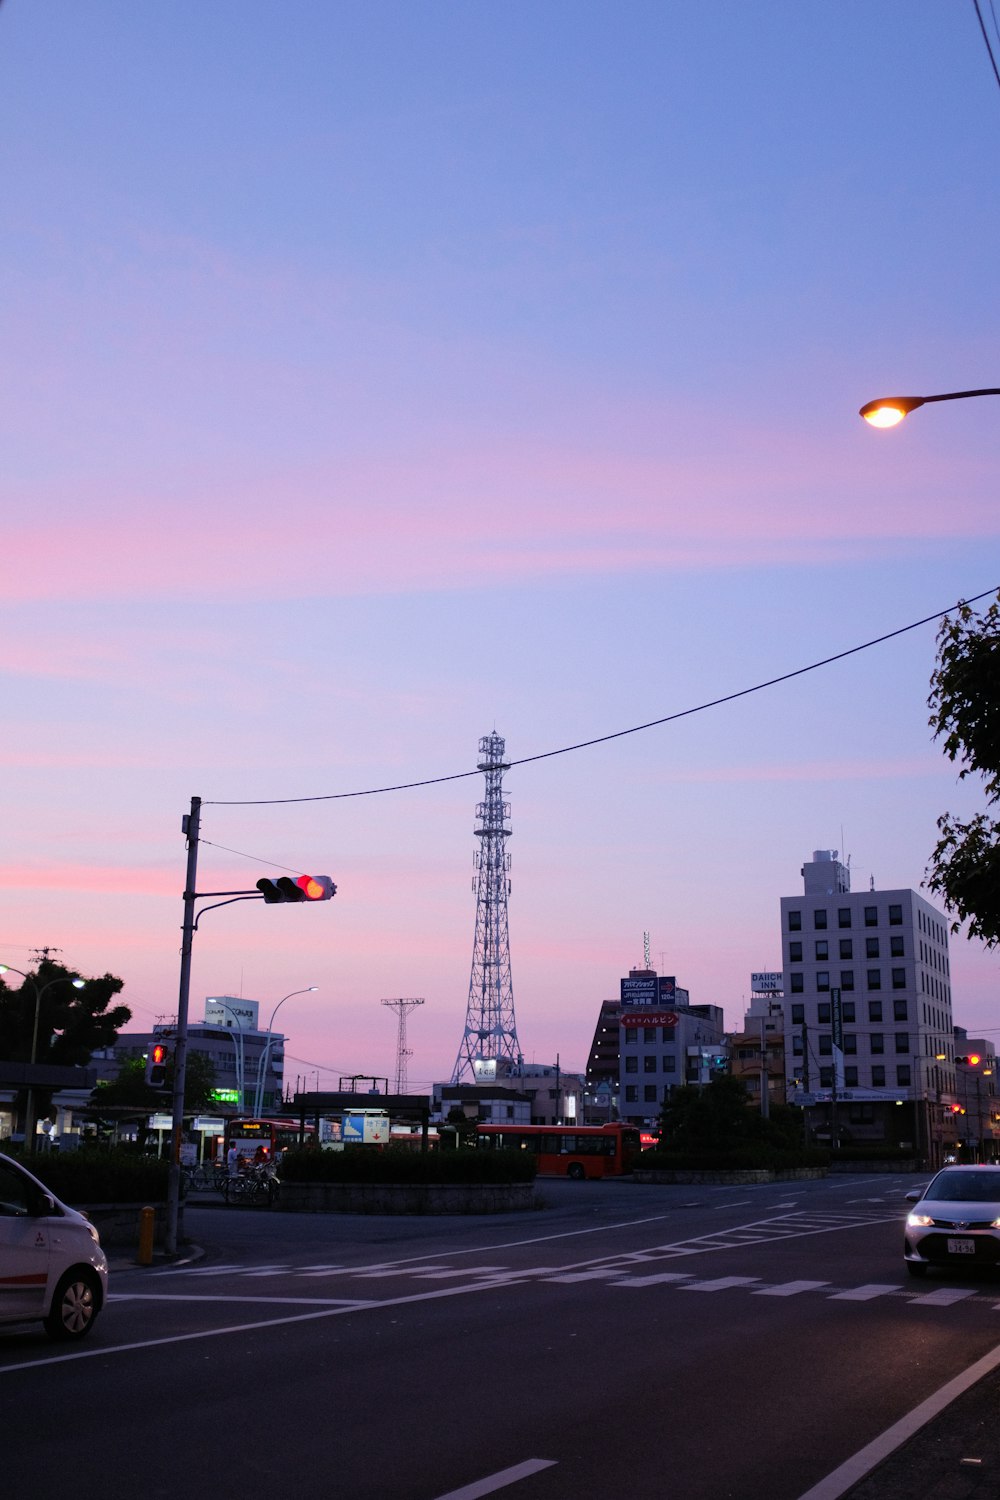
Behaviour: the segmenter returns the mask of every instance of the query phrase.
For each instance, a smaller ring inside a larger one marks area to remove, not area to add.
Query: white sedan
[[[108,1268],[96,1228],[81,1214],[64,1204],[18,1162],[0,1154],[0,1325],[40,1320],[51,1338],[75,1341],[89,1332],[106,1299]]]

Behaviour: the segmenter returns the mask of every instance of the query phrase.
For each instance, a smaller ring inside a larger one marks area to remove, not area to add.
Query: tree
[[[135,1052],[121,1062],[117,1077],[112,1082],[98,1083],[91,1096],[91,1106],[98,1111],[105,1107],[130,1108],[149,1114],[171,1107],[174,1078],[174,1055],[170,1053],[166,1071],[166,1085],[164,1089],[154,1089],[146,1082],[144,1054]],[[210,1058],[202,1053],[189,1048],[186,1055],[184,1113],[199,1113],[215,1105],[213,1094],[216,1082],[216,1069]]]
[[[938,635],[937,665],[931,679],[930,722],[935,738],[942,736],[945,755],[960,766],[959,779],[981,775],[989,810],[1000,802],[1000,594],[981,616],[964,602],[943,621]],[[980,939],[991,949],[1000,944],[1000,823],[988,812],[979,812],[966,821],[946,812],[938,820],[939,837],[925,874],[928,888],[943,897],[946,905],[956,916],[951,931],[958,932],[963,921],[968,923],[967,937]]]
[[[81,988],[73,986],[78,974],[48,957],[49,950],[43,948],[35,970],[25,975],[19,988],[13,990],[0,978],[0,1060],[31,1062],[33,1049],[36,1062],[64,1066],[84,1066],[94,1052],[114,1045],[119,1029],[131,1019],[131,1010],[125,1004],[110,1006],[111,999],[123,989],[123,980],[110,974],[85,980]],[[39,1117],[51,1109],[52,1089],[34,1089],[35,1104]],[[26,1103],[22,1092],[17,1101],[18,1113],[22,1113]]]

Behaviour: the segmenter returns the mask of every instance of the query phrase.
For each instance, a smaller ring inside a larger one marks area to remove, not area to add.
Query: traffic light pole
[[[194,932],[198,851],[200,830],[201,798],[192,797],[190,813],[182,819],[182,831],[187,835],[187,863],[185,883],[177,1025],[174,1047],[174,1071],[171,1152],[169,1166],[165,1247],[168,1255],[177,1255],[181,1185],[181,1149],[182,1145],[191,964]]]

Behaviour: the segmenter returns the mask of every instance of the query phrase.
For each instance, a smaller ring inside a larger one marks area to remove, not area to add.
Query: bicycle
[[[240,1205],[254,1207],[271,1206],[278,1196],[278,1182],[269,1168],[264,1167],[250,1170],[235,1177],[228,1177],[223,1188],[226,1204],[230,1206]]]

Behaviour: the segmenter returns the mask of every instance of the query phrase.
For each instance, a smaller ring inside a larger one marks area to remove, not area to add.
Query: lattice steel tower
[[[381,1004],[394,1010],[398,1016],[397,1033],[396,1066],[394,1091],[397,1095],[407,1092],[408,1085],[407,1074],[407,1062],[413,1051],[407,1046],[406,1033],[406,1025],[407,1015],[410,1010],[425,1003],[423,998],[383,998]]]
[[[484,1069],[475,1065],[495,1063],[496,1077],[518,1076],[521,1072],[522,1058],[516,1031],[509,950],[508,909],[510,857],[505,848],[509,833],[510,804],[503,800],[502,777],[508,766],[504,759],[505,739],[495,732],[480,740],[478,769],[485,773],[486,800],[477,805],[475,833],[481,845],[474,857],[476,873],[472,882],[477,901],[474,945],[464,1034],[451,1081],[484,1081]]]

